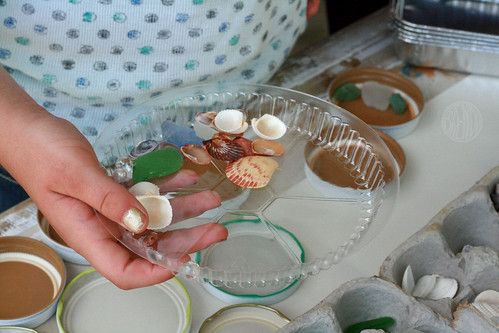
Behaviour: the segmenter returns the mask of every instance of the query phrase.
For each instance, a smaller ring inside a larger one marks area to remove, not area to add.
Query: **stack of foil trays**
[[[499,76],[499,0],[392,0],[392,22],[396,32],[397,41],[396,48],[400,57],[409,63],[419,66],[434,67],[464,72]]]

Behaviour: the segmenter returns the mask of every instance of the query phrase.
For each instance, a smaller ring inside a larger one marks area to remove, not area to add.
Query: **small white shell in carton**
[[[456,333],[450,326],[449,322],[415,299],[403,293],[400,288],[389,282],[377,277],[371,277],[350,281],[335,290],[318,305],[280,330],[279,333],[302,333],[306,332],[335,333],[341,333],[346,331],[348,327],[357,323],[385,317],[392,317],[396,323],[386,332]]]
[[[499,166],[490,172],[469,190],[447,205],[421,230],[412,236],[391,253],[385,260],[380,270],[380,278],[376,277],[351,281],[336,289],[318,305],[279,331],[281,333],[326,332],[341,333],[352,324],[382,317],[392,317],[396,323],[386,332],[465,333],[499,333],[499,215],[495,209],[491,197],[499,180]]]

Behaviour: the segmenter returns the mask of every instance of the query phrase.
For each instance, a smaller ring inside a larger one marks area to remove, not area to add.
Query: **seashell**
[[[499,306],[497,305],[492,305],[485,303],[476,303],[478,304],[473,304],[473,307],[481,313],[484,317],[489,319],[497,326],[499,326]]]
[[[385,331],[381,329],[367,329],[360,331],[360,333],[385,333]]]
[[[414,277],[413,274],[412,269],[410,265],[408,265],[404,273],[402,281],[402,287],[403,291],[409,295],[412,295],[415,285]]]
[[[230,164],[226,168],[226,175],[229,180],[236,185],[243,188],[261,188],[266,186],[269,182],[273,174],[278,167],[278,163],[270,157],[258,156],[251,156],[247,157],[244,157]]]
[[[417,282],[412,293],[413,296],[416,297],[434,300],[437,300],[445,298],[452,298],[456,295],[458,288],[458,284],[456,280],[451,278],[448,278],[433,274],[434,275],[426,275],[421,277]]]
[[[240,110],[226,109],[228,110],[223,110],[218,113],[215,118],[213,122],[214,127],[222,132],[226,133],[235,134],[240,134],[245,132],[248,128],[248,124],[246,121],[245,116]]]
[[[157,195],[140,195],[136,197],[139,202],[143,205],[147,212],[149,217],[149,223],[147,229],[152,230],[157,230],[162,229],[166,227],[171,224],[173,216],[172,208],[170,202],[166,197]]]
[[[252,142],[252,151],[254,154],[268,156],[281,156],[284,154],[285,150],[283,145],[278,142],[274,141],[266,140],[262,139],[258,139]]]
[[[492,290],[486,290],[479,294],[474,300],[473,305],[485,318],[488,318],[492,321],[497,325],[499,325],[499,292]]]
[[[194,163],[200,165],[207,165],[211,163],[211,157],[207,150],[206,150],[204,146],[200,145],[198,145],[188,144],[181,147],[181,151],[183,155]]]
[[[139,157],[156,150],[159,148],[159,144],[156,140],[148,139],[137,144],[132,150],[129,154],[131,158],[135,158]]]
[[[423,275],[417,282],[413,290],[412,294],[414,297],[425,298],[433,289],[436,283],[437,277],[437,275]]]
[[[136,197],[138,196],[142,196],[149,195],[158,196],[160,195],[160,191],[158,186],[152,183],[148,182],[139,182],[134,185],[128,189],[129,192]]]
[[[264,114],[263,116],[257,119],[252,119],[252,127],[256,135],[263,139],[268,140],[276,140],[282,137],[286,133],[287,129],[286,125],[277,117],[269,114]]]
[[[218,113],[213,111],[211,112],[207,112],[199,113],[195,116],[195,120],[199,123],[206,126],[212,126],[213,124],[213,122],[217,114]]]
[[[234,141],[230,139],[226,138],[222,136],[216,136],[211,139],[203,142],[208,154],[215,158],[224,161],[228,161],[230,162],[235,161],[245,156],[245,151],[243,147]]]
[[[456,295],[458,288],[458,284],[455,279],[438,276],[436,280],[436,283],[433,289],[430,293],[426,298],[436,300],[447,298],[452,298]]]
[[[253,142],[250,140],[243,137],[238,137],[233,140],[233,141],[239,145],[244,149],[245,155],[246,156],[250,156],[254,155],[252,147]]]
[[[486,303],[495,305],[499,306],[499,292],[494,290],[485,290],[475,297],[474,303]]]

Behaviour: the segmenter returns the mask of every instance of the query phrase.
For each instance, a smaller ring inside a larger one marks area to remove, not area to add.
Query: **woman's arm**
[[[7,72],[0,66],[0,163],[24,188],[68,245],[84,256],[95,268],[121,288],[132,288],[158,283],[173,277],[171,272],[134,255],[115,241],[99,221],[96,211],[133,232],[141,232],[147,227],[147,215],[144,209],[126,189],[109,178],[100,166],[91,146],[81,133],[70,123],[52,115],[38,105],[12,80]],[[176,220],[195,216],[220,204],[220,197],[215,192],[205,191],[172,203]],[[185,236],[198,241],[189,248],[194,251],[226,238],[227,233],[223,226],[211,224],[185,232]],[[173,182],[194,183],[197,179],[197,174],[190,172],[181,172],[168,181]],[[182,240],[182,234],[175,239]]]

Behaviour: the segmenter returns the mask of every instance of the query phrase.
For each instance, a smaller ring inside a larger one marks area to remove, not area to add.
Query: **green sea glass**
[[[363,330],[370,329],[382,329],[386,331],[395,324],[395,320],[393,318],[389,317],[382,317],[376,319],[360,322],[352,325],[347,328],[344,332],[345,333],[359,333]]]
[[[145,181],[149,181],[155,178],[164,177],[178,172],[183,167],[183,157],[177,149],[173,147],[167,147],[141,156],[134,160],[133,169],[133,174],[132,179],[134,183]]]
[[[407,104],[403,97],[398,93],[394,93],[390,98],[389,101],[391,106],[396,114],[403,114],[407,108]]]
[[[360,97],[361,95],[361,91],[356,85],[351,83],[348,83],[341,86],[335,91],[333,96],[335,100],[339,102],[350,101],[354,100]]]

